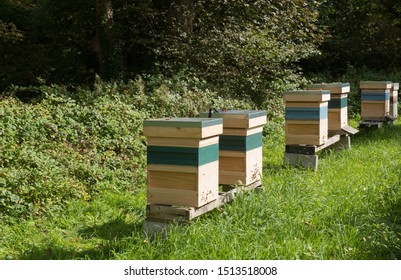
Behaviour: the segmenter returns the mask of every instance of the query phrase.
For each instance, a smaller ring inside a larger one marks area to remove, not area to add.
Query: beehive
[[[249,185],[260,180],[262,172],[262,135],[263,127],[266,122],[266,111],[246,110],[230,110],[228,111],[212,113],[211,118],[223,118],[223,133],[220,137],[219,158],[219,183],[225,185],[240,184],[245,185]],[[201,113],[201,117],[205,117],[209,113]]]
[[[392,85],[392,82],[386,81],[360,81],[361,99],[361,119],[365,121],[384,121],[386,115],[389,115],[390,109],[390,93]]]
[[[308,90],[319,90],[317,89],[326,90],[330,90],[330,99],[328,102],[328,131],[341,131],[344,127],[348,125],[348,94],[350,91],[350,83],[323,83],[321,84],[312,84],[307,87]]]
[[[393,83],[391,90],[390,97],[390,116],[397,118],[398,116],[398,99],[399,83]]]
[[[148,181],[147,196],[147,200],[149,204],[155,204],[176,205],[194,207],[199,207],[214,200],[218,197],[219,136],[223,130],[222,119],[217,118],[213,119],[193,118],[166,118],[162,119],[146,120],[144,123],[144,134],[147,138],[148,145],[147,150],[147,177]]]
[[[328,102],[330,99],[330,90],[300,90],[296,91],[284,91],[285,110],[286,145],[299,145],[303,144],[310,145],[322,145],[328,140]]]

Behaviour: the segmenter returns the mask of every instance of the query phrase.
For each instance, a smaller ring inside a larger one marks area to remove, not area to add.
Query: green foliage
[[[135,193],[145,185],[146,143],[143,134],[143,119],[172,116],[198,116],[200,111],[207,111],[210,107],[234,109],[249,109],[249,105],[241,101],[222,98],[204,88],[204,83],[198,80],[180,77],[170,81],[160,76],[150,77],[140,78],[126,83],[107,83],[98,79],[94,91],[81,88],[71,89],[62,86],[18,87],[10,87],[0,102],[0,150],[0,211],[4,217],[28,217],[34,215],[53,214],[75,199],[89,200],[106,191],[120,192],[127,191]],[[37,92],[36,102],[31,103],[23,103],[16,98],[21,91]]]
[[[317,2],[293,1],[286,0],[278,1],[253,1],[240,0],[236,1],[197,1],[193,13],[193,18],[189,18],[193,31],[189,33],[182,31],[177,35],[163,38],[163,43],[158,49],[164,71],[174,71],[186,64],[199,77],[205,79],[214,90],[223,94],[232,94],[236,96],[246,96],[252,99],[259,107],[265,100],[280,98],[282,91],[298,86],[302,80],[296,67],[296,63],[301,59],[316,54],[316,44],[322,40],[321,33],[317,25]]]
[[[322,71],[329,71],[337,78],[346,71],[349,65],[358,68],[365,66],[372,69],[393,71],[401,67],[400,59],[401,57],[401,46],[400,42],[401,34],[401,5],[400,1],[394,0],[331,0],[323,2],[320,12],[320,25],[326,26],[328,35],[321,47],[322,55],[311,61],[306,65],[308,70],[312,70],[316,73]]]

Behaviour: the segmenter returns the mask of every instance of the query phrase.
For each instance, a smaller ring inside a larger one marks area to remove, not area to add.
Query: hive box
[[[390,109],[390,93],[392,85],[392,82],[386,81],[360,81],[361,99],[361,119],[365,121],[384,121],[386,116],[389,115]]]
[[[330,90],[299,90],[297,91],[288,91],[284,92],[285,108],[286,144],[289,145],[299,145],[303,144],[308,145],[322,145],[328,140],[328,102],[330,99]]]
[[[330,90],[330,94],[331,96],[328,102],[328,131],[341,131],[344,127],[348,125],[348,94],[350,91],[350,83],[322,83],[320,84],[312,84],[307,87],[308,90],[319,90],[317,89],[326,90]]]
[[[144,134],[147,138],[148,145],[147,150],[147,175],[148,179],[147,200],[149,204],[155,204],[176,205],[194,207],[199,207],[208,203],[218,198],[219,136],[223,130],[222,119],[216,118],[212,119],[194,118],[165,118],[163,119],[145,120],[144,125]]]
[[[266,111],[244,110],[228,110],[230,111],[216,112],[211,114],[211,118],[223,118],[223,133],[220,137],[219,158],[219,183],[225,185],[241,184],[242,185],[249,185],[260,180],[262,172],[262,135],[263,127],[266,122]],[[205,117],[209,113],[201,113],[201,117]]]
[[[397,118],[398,116],[398,99],[399,83],[393,83],[393,85],[391,89],[390,98],[390,116]]]

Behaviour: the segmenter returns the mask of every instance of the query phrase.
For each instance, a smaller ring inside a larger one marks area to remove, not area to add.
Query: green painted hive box
[[[218,198],[218,182],[219,150],[219,136],[223,130],[223,124],[222,119],[216,118],[212,119],[206,118],[162,118],[164,119],[145,120],[144,125],[144,134],[147,138],[147,177],[148,181],[147,196],[147,203],[152,204],[177,205],[182,206],[199,207],[208,203]]]
[[[365,121],[383,121],[386,119],[386,115],[389,115],[390,111],[390,100],[391,88],[393,83],[389,81],[360,81],[361,101],[361,119]]]
[[[397,118],[398,116],[398,99],[399,83],[393,83],[393,85],[391,89],[390,98],[390,116]]]
[[[298,91],[288,91],[284,92],[285,108],[285,119],[286,141],[286,145],[323,145],[328,139],[328,102],[330,99],[330,90],[300,90]]]
[[[230,110],[226,111],[215,112],[211,114],[212,118],[223,118],[223,133],[220,137],[219,158],[219,183],[223,185],[231,185],[235,184],[244,185],[249,185],[261,180],[262,168],[262,135],[263,127],[266,123],[267,119],[267,112],[263,110]],[[209,115],[208,113],[201,113],[201,117],[205,117]]]
[[[328,102],[328,132],[337,132],[342,130],[342,128],[348,125],[348,94],[350,91],[350,83],[321,83],[317,84],[308,85],[307,88],[309,90],[314,90],[318,89],[330,91],[330,99]]]

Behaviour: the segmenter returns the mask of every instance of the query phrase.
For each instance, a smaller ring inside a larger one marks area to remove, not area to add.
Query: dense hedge
[[[184,81],[165,80],[161,77],[146,80],[139,78],[128,83],[109,84],[98,81],[94,90],[76,89],[67,89],[61,86],[44,86],[33,88],[23,88],[13,87],[1,97],[0,104],[0,190],[0,216],[26,217],[33,215],[52,214],[74,199],[90,199],[106,190],[118,192],[129,190],[136,192],[145,186],[145,158],[146,140],[142,135],[144,119],[166,116],[197,116],[200,110],[206,110],[210,106],[233,108],[249,108],[246,103],[217,97],[213,92],[199,89],[195,84]],[[16,97],[20,91],[36,92],[35,102],[24,103]]]

